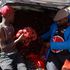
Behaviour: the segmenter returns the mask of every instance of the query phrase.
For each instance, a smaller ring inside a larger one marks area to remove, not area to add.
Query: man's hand
[[[50,43],[48,42],[44,42],[43,44],[47,47],[45,48],[49,48],[50,47]]]

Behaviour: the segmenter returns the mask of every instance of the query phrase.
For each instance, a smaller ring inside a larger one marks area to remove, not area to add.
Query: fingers
[[[16,37],[19,37],[23,32],[23,30],[21,29],[17,32]]]

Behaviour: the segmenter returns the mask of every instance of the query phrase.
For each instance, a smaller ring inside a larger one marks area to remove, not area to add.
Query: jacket
[[[50,36],[50,49],[53,50],[51,49],[60,50],[69,50],[70,52],[70,26],[68,26],[64,32],[64,42],[54,42],[53,43],[52,38],[56,31],[58,27],[57,24],[57,22],[53,22],[50,28],[49,32],[46,33],[41,36],[41,39],[46,40],[48,39],[48,36]]]

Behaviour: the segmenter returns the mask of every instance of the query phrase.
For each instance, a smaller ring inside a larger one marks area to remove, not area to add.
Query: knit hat
[[[0,10],[0,13],[4,16],[6,16],[10,14],[13,14],[14,11],[13,8],[7,5],[3,6]]]
[[[67,10],[66,9],[62,9],[60,10],[59,10],[53,20],[56,21],[58,21],[68,16],[69,14]]]

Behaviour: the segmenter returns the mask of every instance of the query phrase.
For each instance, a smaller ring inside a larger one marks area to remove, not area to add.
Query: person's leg
[[[46,66],[47,70],[58,70],[54,63],[51,61],[52,62],[47,62]]]
[[[17,65],[17,70],[27,70],[27,68],[25,64],[24,63],[20,63],[18,64]]]
[[[9,59],[7,60],[6,60],[3,62],[2,62],[1,66],[2,70],[13,70],[13,69],[12,65],[10,65],[12,61]]]
[[[14,70],[12,65],[13,59],[10,59],[5,53],[1,53],[0,62],[1,64],[0,65],[2,70]]]
[[[17,70],[27,70],[27,68],[25,62],[24,56],[20,55],[22,54],[17,53],[16,56],[17,60],[16,58],[17,64]]]
[[[57,54],[59,55],[57,56],[59,60],[61,63],[61,70],[70,70],[70,52],[66,50],[63,51],[59,53],[61,54]]]
[[[50,53],[47,60],[46,65],[46,69],[49,70],[60,70],[61,62],[58,60],[57,55],[57,54],[50,52]]]

